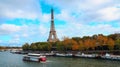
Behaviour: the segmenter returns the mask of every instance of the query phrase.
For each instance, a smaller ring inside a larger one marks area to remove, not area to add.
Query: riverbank
[[[14,53],[19,54],[23,54],[34,53],[43,55],[47,56],[60,57],[67,57],[80,58],[86,58],[99,59],[111,60],[115,60],[120,61],[120,55],[115,55],[112,53],[102,53],[104,52],[97,53],[98,51],[95,53],[91,51],[93,53],[87,52],[83,51],[85,52],[79,51],[19,51],[18,53],[18,51]]]

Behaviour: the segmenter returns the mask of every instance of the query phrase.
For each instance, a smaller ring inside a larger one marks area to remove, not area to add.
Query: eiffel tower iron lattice
[[[57,38],[56,30],[55,32],[54,20],[54,12],[52,8],[51,11],[51,25],[49,35],[49,37],[47,41],[50,42],[55,42],[60,40]]]

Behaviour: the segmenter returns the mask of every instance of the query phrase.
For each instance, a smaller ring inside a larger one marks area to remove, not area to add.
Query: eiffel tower
[[[50,27],[49,37],[47,41],[50,42],[55,42],[60,40],[58,39],[57,36],[54,25],[54,12],[52,8],[51,10],[51,29]]]

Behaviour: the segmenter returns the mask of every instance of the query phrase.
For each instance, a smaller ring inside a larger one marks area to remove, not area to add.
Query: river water
[[[72,58],[58,57],[47,57],[47,62],[45,63],[31,62],[22,61],[23,55],[17,54],[13,54],[9,52],[0,52],[0,67],[120,67],[120,61],[114,61],[106,60],[94,59],[80,58]]]

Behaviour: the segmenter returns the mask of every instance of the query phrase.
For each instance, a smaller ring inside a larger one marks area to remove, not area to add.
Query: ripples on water
[[[120,61],[116,61],[102,60],[94,59],[80,58],[72,58],[58,57],[47,57],[47,62],[45,63],[32,62],[28,62],[22,61],[23,56],[19,54],[13,54],[9,52],[0,52],[0,67],[120,67]]]

